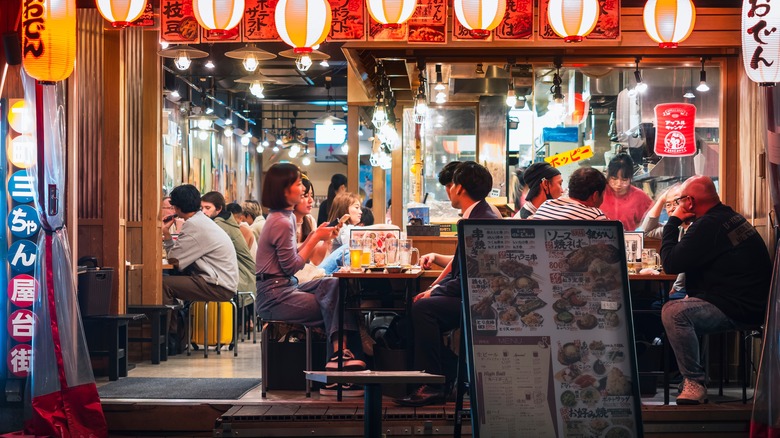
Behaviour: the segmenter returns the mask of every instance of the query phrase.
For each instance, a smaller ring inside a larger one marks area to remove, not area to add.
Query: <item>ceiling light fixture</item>
[[[204,51],[196,49],[188,45],[184,44],[175,46],[159,51],[158,54],[162,57],[174,59],[174,63],[177,69],[182,70],[186,70],[190,67],[192,59],[197,59],[207,57],[208,53]]]
[[[424,61],[418,61],[418,79],[419,83],[417,95],[415,99],[414,111],[413,115],[415,124],[423,124],[427,118],[428,110],[426,91],[427,87],[426,86],[427,81],[424,75],[425,70],[426,70]]]
[[[249,92],[254,96],[260,99],[264,98],[265,85],[276,82],[259,72],[254,72],[253,74],[236,79],[235,82],[240,83],[245,83],[249,84]]]
[[[205,65],[206,68],[210,69],[214,69],[216,67],[211,59],[208,59]]]
[[[376,129],[379,129],[387,123],[388,117],[386,107],[381,92],[377,96],[377,101],[375,105],[372,117],[372,123]]]
[[[262,61],[273,59],[277,57],[277,55],[267,51],[260,49],[253,44],[248,44],[241,48],[225,52],[225,56],[234,59],[240,59],[245,70],[249,72],[253,72],[256,71],[261,60]]]
[[[704,67],[705,63],[705,59],[703,56],[701,59],[700,84],[696,87],[696,90],[701,92],[705,92],[709,91],[710,88],[706,82],[706,72]]]
[[[243,134],[240,141],[243,146],[247,146],[250,144],[252,136],[251,133],[247,132],[244,134]]]
[[[634,76],[635,78],[636,84],[635,88],[638,93],[643,93],[647,90],[648,86],[645,82],[643,82],[641,73],[639,69],[639,64],[642,58],[638,57],[635,60],[636,64],[636,68],[634,72]]]
[[[301,163],[304,166],[308,166],[311,164],[311,160],[309,156],[307,155],[306,155],[302,158]]]
[[[256,150],[258,154],[262,154],[264,152],[265,148],[263,145],[258,145],[256,148]]]
[[[683,96],[683,98],[689,99],[693,99],[695,98],[695,94],[693,92],[693,72],[691,69],[689,72],[690,82],[690,86],[686,91]]]
[[[443,104],[447,102],[447,95],[443,91],[439,91],[441,92],[438,92],[435,98],[435,102],[438,104]]]
[[[563,95],[561,86],[563,81],[560,75],[560,68],[562,67],[562,63],[560,59],[555,59],[555,65],[556,71],[553,78],[553,85],[550,90],[552,94],[553,99],[554,103],[558,104],[562,104],[565,96]]]
[[[330,94],[331,84],[332,78],[329,76],[325,76],[325,86],[327,93],[327,97],[326,114],[312,121],[316,124],[331,125],[338,125],[345,124],[344,120],[333,115],[333,111],[331,108],[331,104],[332,98]]]
[[[181,96],[178,90],[173,90],[170,95],[171,97],[179,99]]]

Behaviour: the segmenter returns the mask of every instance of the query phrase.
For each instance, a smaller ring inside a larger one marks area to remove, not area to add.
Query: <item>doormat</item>
[[[105,398],[152,399],[207,399],[236,400],[261,383],[261,379],[245,378],[167,378],[125,377],[98,388],[99,396]]]

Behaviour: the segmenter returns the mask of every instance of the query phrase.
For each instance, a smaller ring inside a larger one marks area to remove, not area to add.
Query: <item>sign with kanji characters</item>
[[[32,350],[31,346],[28,344],[18,344],[9,350],[7,358],[7,363],[8,369],[12,375],[21,378],[27,377],[30,371]]]
[[[8,192],[14,201],[21,203],[28,203],[33,201],[35,189],[32,176],[28,175],[27,170],[20,170],[12,174],[8,182]]]
[[[575,149],[557,154],[550,157],[546,157],[545,161],[553,167],[558,167],[569,164],[575,163],[582,160],[590,158],[594,155],[592,148],[588,145],[586,145]]]
[[[329,0],[332,12],[332,25],[327,40],[330,41],[344,41],[363,40],[365,37],[365,22],[366,12],[362,0]]]
[[[274,13],[278,0],[246,0],[245,6],[245,10],[241,25],[243,34],[243,40],[247,42],[262,41],[282,41],[276,29]]]
[[[408,28],[408,23],[405,23],[395,28],[388,27],[384,27],[382,23],[376,21],[369,15],[367,16],[368,24],[368,41],[402,41],[406,39]]]
[[[7,253],[7,260],[11,268],[12,273],[27,273],[33,271],[37,255],[37,248],[36,244],[28,240],[20,240],[12,244]]]
[[[200,27],[194,15],[192,1],[182,0],[160,0],[160,19],[161,17],[160,32],[161,40],[165,42],[174,43],[199,43]]]
[[[12,139],[7,148],[7,158],[16,168],[26,169],[32,166],[37,161],[37,153],[35,141],[31,135],[23,134]]]
[[[533,16],[533,0],[506,0],[506,10],[504,18],[497,28],[493,31],[495,40],[508,40],[531,39],[533,35],[533,27],[534,23]]]
[[[752,81],[767,85],[773,85],[780,80],[780,31],[780,7],[773,7],[769,0],[750,0],[742,2],[741,22],[742,55],[744,68],[748,76]]]
[[[447,18],[448,14],[447,7],[448,2],[445,0],[418,0],[415,12],[408,22],[408,35],[407,39],[409,43],[426,43],[445,44],[447,41]]]
[[[21,274],[12,278],[9,283],[7,289],[7,294],[11,302],[16,306],[22,308],[26,308],[32,306],[39,288],[39,284],[35,278],[26,274]]]
[[[620,0],[599,0],[600,9],[598,21],[592,32],[585,37],[586,40],[592,40],[596,39],[607,40],[619,40],[621,36],[620,27]],[[549,0],[539,0],[539,9],[538,13],[539,25],[539,36],[543,39],[561,39],[553,30],[549,23],[547,15],[548,11]]]
[[[138,19],[131,23],[131,26],[138,27],[153,27],[155,24],[155,19],[154,8],[152,2],[148,0],[144,11]]]
[[[452,35],[453,41],[474,40],[479,41],[483,41],[488,42],[493,40],[493,34],[492,32],[487,36],[483,38],[481,37],[472,35],[471,30],[462,25],[457,18],[453,18]]]
[[[12,208],[8,216],[7,221],[8,228],[14,236],[24,238],[29,238],[36,234],[40,227],[38,215],[36,211],[31,205],[18,205]]]
[[[21,309],[11,313],[11,314],[8,320],[7,325],[8,332],[12,339],[18,342],[31,342],[33,331],[33,319],[34,321],[33,313],[27,309]]]
[[[697,151],[695,137],[695,125],[696,109],[695,105],[683,103],[658,104],[655,108],[655,116],[656,138],[654,148],[655,153],[660,156],[666,156],[677,157],[694,155]]]

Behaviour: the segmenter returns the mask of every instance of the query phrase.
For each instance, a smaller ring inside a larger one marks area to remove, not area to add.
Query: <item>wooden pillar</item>
[[[359,105],[348,104],[348,113],[347,140],[349,147],[347,155],[347,188],[349,192],[359,194],[359,167],[360,163],[359,148]]]
[[[162,269],[161,224],[158,216],[160,209],[162,184],[161,141],[162,108],[161,95],[161,84],[162,78],[160,58],[156,55],[158,44],[158,31],[144,31],[143,36],[143,84],[142,93],[143,111],[142,120],[143,132],[142,136],[143,166],[142,190],[143,194],[141,202],[142,212],[141,216],[142,238],[142,262],[144,266],[142,276],[141,304],[162,304]]]
[[[398,126],[399,136],[402,140],[401,146],[392,151],[392,158],[391,181],[392,186],[391,193],[391,217],[392,223],[404,229],[405,222],[403,213],[404,203],[403,198],[404,190],[408,190],[410,178],[410,174],[404,172],[404,162],[403,151],[408,145],[403,145],[403,139],[408,138],[403,133],[403,108],[400,103],[395,109],[396,118],[399,122]]]

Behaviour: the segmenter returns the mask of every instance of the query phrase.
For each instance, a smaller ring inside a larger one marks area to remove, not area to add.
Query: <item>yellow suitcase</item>
[[[217,313],[216,309],[219,308],[220,317],[219,322],[221,326],[219,344],[223,345],[227,345],[233,342],[233,310],[232,303],[228,302],[209,302],[208,311],[208,345],[213,346],[217,344]],[[204,302],[195,302],[190,306],[191,318],[191,324],[192,342],[199,345],[204,345],[203,332],[204,308]]]

